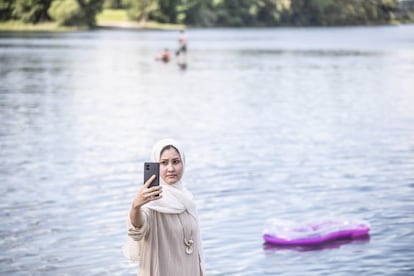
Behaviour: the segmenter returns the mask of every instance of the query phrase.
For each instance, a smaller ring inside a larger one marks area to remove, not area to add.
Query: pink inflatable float
[[[315,245],[335,240],[348,238],[349,239],[360,238],[369,235],[370,227],[366,222],[358,221],[342,220],[344,221],[325,220],[325,221],[306,223],[295,223],[283,221],[272,221],[268,229],[265,230],[263,236],[264,240],[268,243],[278,245]]]

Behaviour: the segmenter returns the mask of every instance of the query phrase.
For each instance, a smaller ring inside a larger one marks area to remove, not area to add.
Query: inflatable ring
[[[367,223],[360,221],[351,221],[347,220],[341,221],[328,220],[319,222],[303,223],[302,224],[282,221],[273,221],[268,229],[264,230],[263,237],[266,243],[278,245],[314,245],[340,239],[351,239],[364,237],[369,235],[370,227]]]

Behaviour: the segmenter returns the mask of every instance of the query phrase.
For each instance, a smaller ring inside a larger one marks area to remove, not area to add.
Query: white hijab
[[[192,193],[186,189],[181,178],[177,183],[171,184],[167,184],[160,176],[160,183],[163,187],[162,198],[158,200],[149,203],[144,206],[161,213],[174,214],[178,214],[182,213],[187,210],[194,218],[197,218],[196,207]],[[177,149],[182,161],[184,172],[185,166],[185,155],[182,146],[176,141],[172,139],[163,139],[156,143],[153,148],[151,154],[150,158],[152,162],[159,162],[161,153],[164,148],[168,146],[172,146]]]

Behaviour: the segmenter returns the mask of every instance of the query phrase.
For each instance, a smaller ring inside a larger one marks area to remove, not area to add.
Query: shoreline
[[[109,22],[99,22],[96,27],[96,29],[103,29],[124,30],[176,30],[187,29],[187,27],[183,25],[165,24],[158,23],[154,22],[148,22],[142,23],[130,21],[118,22],[111,22],[107,21]]]
[[[0,32],[60,32],[83,31],[89,31],[106,29],[119,30],[176,30],[187,29],[186,25],[165,24],[154,22],[147,22],[121,21],[98,21],[96,27],[91,29],[87,28],[75,27],[69,27],[59,26],[54,22],[46,22],[35,24],[30,24],[19,21],[10,21],[0,22]]]
[[[115,21],[99,21],[95,28],[77,27],[72,27],[58,26],[56,22],[44,22],[36,24],[30,24],[19,21],[7,21],[3,22],[0,22],[0,32],[72,32],[83,31],[106,30],[127,30],[146,31],[150,30],[169,31],[176,31],[190,28],[184,25],[170,24],[166,24],[154,22]],[[408,23],[396,22],[393,24],[363,25],[329,26],[282,26],[268,27],[271,28],[279,27],[298,28],[310,28],[319,27],[323,28],[342,27],[361,27],[384,26],[414,25],[414,23]],[[223,27],[212,27],[219,29]],[[257,28],[255,27],[244,27],[247,28]]]
[[[35,24],[30,24],[24,23],[20,21],[15,20],[11,20],[11,21],[0,22],[0,31],[3,32],[56,32],[73,31],[77,31],[81,30],[80,28],[70,27],[63,27],[59,26],[54,22],[46,22]]]

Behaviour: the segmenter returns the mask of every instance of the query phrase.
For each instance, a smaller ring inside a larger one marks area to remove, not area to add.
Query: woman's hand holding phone
[[[160,185],[150,187],[151,183],[156,179],[156,175],[154,174],[146,181],[140,190],[137,194],[133,201],[132,206],[135,209],[139,208],[149,202],[162,198],[161,194],[162,192],[162,186]]]

